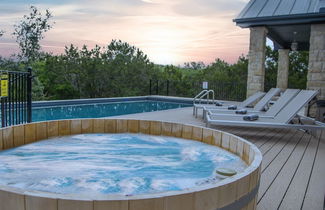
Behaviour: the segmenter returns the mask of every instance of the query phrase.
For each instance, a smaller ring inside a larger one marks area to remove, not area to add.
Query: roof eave
[[[309,24],[314,23],[325,22],[325,13],[309,13],[307,14],[286,15],[278,16],[259,17],[255,18],[242,18],[232,20],[237,23],[235,24],[241,27],[245,28],[257,26],[278,25],[284,25],[305,24]]]

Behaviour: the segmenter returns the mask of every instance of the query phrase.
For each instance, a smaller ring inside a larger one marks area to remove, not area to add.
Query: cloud
[[[199,16],[204,15],[202,16],[211,15],[216,15],[228,13],[234,14],[239,13],[240,9],[242,9],[245,5],[245,1],[241,0],[204,0],[199,1],[195,0],[178,0],[176,4],[174,6],[174,11],[179,14],[191,16]]]
[[[0,3],[0,11],[9,10],[4,15],[0,16],[0,28],[7,31],[6,36],[0,38],[3,47],[10,39],[13,44],[13,39],[10,35],[10,27],[21,19],[23,14],[27,14],[30,2],[42,10],[49,9],[54,14],[55,27],[45,34],[45,38],[42,42],[43,48],[48,51],[63,52],[63,47],[72,43],[78,46],[85,44],[91,47],[96,44],[106,45],[113,39],[120,39],[140,48],[154,61],[158,63],[171,63],[178,64],[187,61],[200,60],[211,63],[217,56],[233,63],[240,54],[247,53],[248,31],[236,27],[232,20],[244,6],[247,0],[162,0],[87,0],[79,0],[57,1],[47,0],[43,1],[37,0],[29,1],[28,5],[25,1],[11,0]],[[0,55],[7,53],[10,46],[6,44],[6,53],[0,46]]]

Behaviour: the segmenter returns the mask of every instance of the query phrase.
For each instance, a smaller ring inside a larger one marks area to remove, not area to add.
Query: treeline
[[[183,66],[165,65],[167,66],[153,64],[144,53],[139,49],[119,40],[113,40],[108,46],[104,47],[95,46],[92,50],[84,46],[80,49],[72,45],[65,48],[65,52],[60,55],[43,54],[35,62],[28,64],[32,66],[35,77],[33,87],[33,100],[41,100],[107,97],[114,97],[148,95],[149,93],[150,80],[152,80],[152,94],[156,93],[156,80],[159,80],[160,89],[159,94],[166,94],[165,87],[167,79],[169,82],[169,95],[193,97],[200,89],[202,81],[209,81],[211,88],[216,89],[222,86],[227,94],[237,94],[245,95],[248,63],[247,57],[241,56],[236,63],[230,64],[219,59],[208,65],[201,62],[195,62],[187,63]],[[290,54],[291,65],[290,67],[289,86],[292,88],[305,88],[308,58],[308,54],[304,52],[300,53],[295,52]],[[266,88],[270,88],[276,86],[277,58],[277,52],[268,47],[266,55]],[[27,66],[22,62],[1,58],[0,63],[1,69],[12,70],[22,70]]]

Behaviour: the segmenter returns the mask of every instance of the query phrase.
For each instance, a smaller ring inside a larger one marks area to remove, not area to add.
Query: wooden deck
[[[259,148],[263,155],[261,180],[258,197],[257,209],[289,209],[324,210],[325,182],[325,131],[317,132],[314,136],[300,130],[292,129],[248,128],[218,126],[217,129],[226,131],[242,137],[253,143]],[[204,124],[200,118],[197,119],[192,116],[192,108],[181,108],[183,109],[168,110],[164,111],[147,113],[119,116],[119,118],[145,119],[178,122],[203,126]]]

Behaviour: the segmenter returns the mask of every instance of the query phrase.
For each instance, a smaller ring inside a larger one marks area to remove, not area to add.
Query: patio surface
[[[325,180],[325,131],[317,132],[316,137],[300,130],[293,129],[247,128],[218,126],[214,128],[238,135],[253,143],[259,148],[263,155],[261,181],[258,196],[257,209],[289,209],[324,210]],[[192,114],[192,107],[145,113],[117,116],[113,118],[145,119],[166,121],[205,126],[201,118],[195,118]]]

